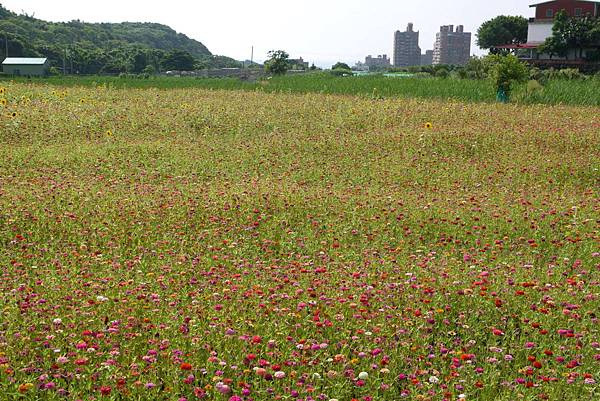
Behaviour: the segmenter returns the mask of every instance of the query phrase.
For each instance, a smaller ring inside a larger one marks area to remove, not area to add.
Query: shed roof
[[[2,65],[43,65],[47,62],[47,58],[7,58],[3,61]]]

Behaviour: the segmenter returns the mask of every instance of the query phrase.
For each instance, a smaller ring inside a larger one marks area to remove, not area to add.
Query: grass
[[[117,89],[136,89],[149,88],[172,89],[195,88],[218,90],[222,89],[233,90],[260,91],[268,93],[278,92],[340,94],[370,97],[388,97],[457,100],[468,102],[484,102],[491,103],[496,101],[496,94],[490,82],[485,80],[469,80],[430,78],[392,78],[381,76],[335,77],[327,73],[314,73],[303,75],[293,75],[273,78],[269,80],[256,82],[247,82],[232,78],[219,79],[166,77],[156,77],[149,79],[140,79],[109,77],[53,77],[33,82],[67,87],[80,86],[93,87],[105,85]],[[544,89],[533,94],[526,94],[526,85],[517,86],[513,95],[513,101],[520,104],[531,104],[600,106],[600,79],[589,79],[584,81],[568,80],[554,80],[549,82]]]
[[[6,399],[193,400],[399,400],[597,400],[600,377],[599,211],[600,121],[597,107],[477,104],[454,101],[358,97],[321,94],[273,93],[197,89],[124,89],[8,83],[0,121],[0,390]]]

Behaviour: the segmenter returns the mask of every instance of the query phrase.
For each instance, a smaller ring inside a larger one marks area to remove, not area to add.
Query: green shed
[[[7,58],[2,62],[3,71],[5,74],[17,76],[43,76],[48,75],[50,66],[47,58]]]

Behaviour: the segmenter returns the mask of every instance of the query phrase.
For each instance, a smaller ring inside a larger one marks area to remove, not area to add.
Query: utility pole
[[[251,67],[254,63],[253,62],[254,49],[254,46],[252,46],[251,55]]]
[[[66,74],[66,59],[67,51],[66,47],[64,52],[63,59],[63,76],[67,75]]]
[[[9,52],[8,37],[6,33],[5,34],[5,57],[8,58],[9,56]]]

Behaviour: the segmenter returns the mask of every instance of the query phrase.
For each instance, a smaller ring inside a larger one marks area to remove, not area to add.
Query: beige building
[[[453,65],[464,65],[470,60],[471,38],[471,32],[464,32],[464,28],[462,25],[458,25],[455,32],[453,25],[449,25],[440,27],[440,32],[436,34],[436,40],[433,55],[433,64],[436,65],[440,64]]]

